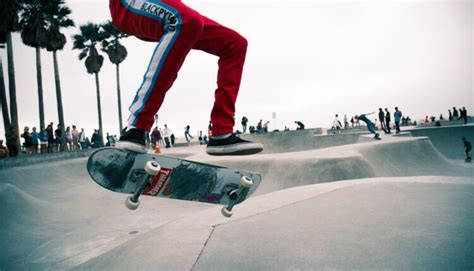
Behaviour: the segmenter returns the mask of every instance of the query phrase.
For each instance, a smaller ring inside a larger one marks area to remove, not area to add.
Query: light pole
[[[272,112],[272,118],[274,122],[274,130],[277,130],[276,119],[277,117],[276,112]]]

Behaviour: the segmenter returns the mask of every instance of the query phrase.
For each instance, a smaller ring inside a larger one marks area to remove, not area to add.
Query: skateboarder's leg
[[[199,40],[192,49],[201,50],[219,57],[218,65],[217,84],[217,88],[215,92],[215,102],[211,113],[212,131],[213,138],[209,142],[207,150],[209,154],[221,155],[230,154],[250,154],[260,152],[263,148],[262,144],[249,142],[236,137],[233,133],[234,121],[235,105],[240,86],[247,47],[247,40],[235,31],[224,26],[208,18],[203,16],[203,31]],[[223,135],[223,138],[218,137]]]
[[[215,93],[215,102],[211,113],[212,131],[213,135],[221,135],[233,132],[234,120],[235,104],[239,89],[244,65],[247,47],[247,40],[234,30],[227,28],[212,20],[203,16],[203,31],[200,38],[193,48],[194,49],[201,50],[219,57],[218,63],[217,86]]]
[[[375,127],[373,123],[369,122],[368,121],[367,126],[368,129],[371,133],[376,134]]]
[[[179,1],[166,1],[149,1],[159,8],[164,8],[173,16],[170,22],[161,23],[161,16],[156,17],[153,13],[160,12],[150,8],[151,12],[144,16],[149,16],[163,26],[163,32],[155,49],[152,56],[143,81],[137,92],[134,100],[130,108],[131,115],[128,121],[130,125],[143,130],[149,131],[154,122],[154,116],[162,104],[166,93],[171,87],[177,76],[177,74],[189,52],[202,33],[202,20],[199,14]]]
[[[122,31],[136,36],[141,39],[149,41],[157,41],[158,43],[153,53],[143,80],[130,107],[130,116],[128,120],[128,128],[120,139],[118,146],[140,152],[147,151],[139,148],[144,146],[144,132],[150,130],[154,122],[154,116],[162,104],[166,93],[171,87],[188,53],[201,35],[203,26],[201,15],[177,0],[167,0],[159,1],[149,0],[139,1],[124,0],[120,1],[111,1],[111,12],[116,26]],[[137,149],[133,148],[138,145]]]

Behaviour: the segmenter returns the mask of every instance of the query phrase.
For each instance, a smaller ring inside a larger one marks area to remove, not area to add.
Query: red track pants
[[[214,135],[233,133],[235,104],[240,84],[247,47],[247,40],[233,30],[225,27],[201,15],[178,0],[110,0],[110,9],[114,25],[121,31],[135,36],[143,40],[158,42],[141,85],[130,108],[131,115],[128,121],[131,125],[149,132],[154,122],[154,116],[161,106],[166,93],[171,87],[187,55],[191,49],[201,50],[219,57],[218,65],[217,86],[214,105],[211,113],[212,131]]]

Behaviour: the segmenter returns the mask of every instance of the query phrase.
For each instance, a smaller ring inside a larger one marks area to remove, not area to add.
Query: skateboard
[[[90,176],[99,185],[109,190],[120,193],[129,194],[125,201],[126,207],[132,210],[137,209],[140,203],[139,198],[142,195],[201,202],[224,205],[221,212],[226,217],[232,216],[233,207],[248,198],[257,188],[262,180],[260,174],[238,170],[216,165],[202,163],[158,154],[140,154],[117,148],[106,147],[97,150],[88,158],[87,169]]]

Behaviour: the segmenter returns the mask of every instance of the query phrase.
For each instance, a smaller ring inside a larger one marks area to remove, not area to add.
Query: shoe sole
[[[119,141],[115,143],[115,147],[118,148],[123,149],[134,152],[143,154],[147,153],[147,151],[146,147],[136,143],[124,141]]]
[[[243,144],[227,145],[229,146],[219,147],[207,147],[206,152],[210,155],[218,156],[233,155],[250,155],[258,153],[262,151],[263,151],[263,145],[259,143],[241,143]]]

